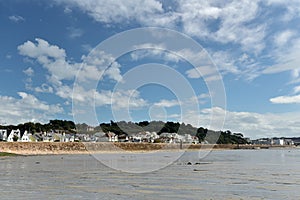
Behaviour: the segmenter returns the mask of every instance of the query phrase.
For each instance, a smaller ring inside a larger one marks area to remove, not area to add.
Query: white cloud
[[[214,66],[201,66],[199,67],[193,68],[187,71],[186,70],[186,75],[190,78],[194,79],[202,77],[205,81],[209,82],[213,81],[217,81],[221,79],[222,78],[220,74],[218,74],[218,72],[215,68]]]
[[[154,106],[163,107],[170,107],[179,106],[180,104],[180,102],[176,100],[172,100],[162,99],[163,100],[158,101],[160,102],[154,103]]]
[[[296,86],[295,88],[294,86],[294,94],[300,93],[300,86]]]
[[[105,72],[104,74],[108,76],[111,80],[114,80],[118,82],[122,80],[121,70],[120,72],[121,65],[119,63],[115,62],[113,62],[110,66]]]
[[[243,50],[242,55],[237,55],[231,48],[229,51],[211,52],[212,56],[220,70],[221,74],[231,73],[240,75],[248,80],[252,80],[262,74],[267,73],[276,73],[295,69],[299,64],[299,45],[292,41],[296,34],[296,30],[292,30],[288,29],[282,32],[277,32],[273,27],[277,22],[274,17],[276,14],[276,19],[284,17],[292,19],[299,17],[300,5],[299,1],[295,0],[287,2],[279,0],[257,1],[245,0],[221,1],[217,0],[207,1],[190,0],[192,1],[179,0],[172,4],[171,8],[163,5],[166,3],[155,0],[149,0],[143,1],[143,6],[140,6],[141,1],[137,0],[126,2],[119,0],[107,2],[103,0],[95,1],[90,0],[86,1],[78,0],[73,1],[69,0],[57,0],[57,3],[65,6],[69,8],[77,7],[97,21],[103,23],[110,24],[127,24],[134,22],[142,26],[158,26],[168,28],[172,28],[178,30],[205,41],[216,42],[216,45],[225,46],[229,44],[233,49],[237,48]],[[167,61],[172,61],[177,62],[180,60],[177,56],[156,50],[150,51],[133,52],[131,57],[135,60],[150,56],[160,56]],[[268,67],[263,63],[258,62],[260,57],[268,57],[275,63]],[[239,60],[243,55],[249,56],[246,60]],[[217,75],[209,78],[211,80],[217,79]],[[291,48],[282,48],[291,43]],[[282,12],[277,13],[275,8],[282,10]],[[267,5],[271,9],[265,10]],[[186,52],[187,56],[192,55]],[[266,49],[267,44],[269,48]]]
[[[146,58],[157,58],[165,60],[163,61],[174,62],[178,62],[180,58],[177,56],[171,53],[166,51],[168,49],[165,44],[161,43],[162,44],[147,43],[143,43],[145,44],[136,45],[132,48],[137,49],[130,54],[131,57],[134,61],[139,60]]]
[[[232,1],[229,3],[222,6],[222,11],[220,15],[220,19],[221,21],[219,29],[212,35],[217,41],[226,43],[231,42],[236,43],[241,45],[244,50],[255,52],[260,52],[264,47],[264,41],[265,33],[263,24],[256,24],[252,21],[258,17],[259,11],[258,1],[244,0],[242,1]]]
[[[70,7],[65,7],[64,12],[65,14],[69,14],[72,13],[72,9],[68,8]]]
[[[277,104],[285,104],[300,103],[300,95],[295,95],[293,96],[281,96],[275,97],[270,99],[271,102]]]
[[[13,16],[9,16],[9,20],[13,21],[13,22],[17,23],[25,21],[25,20],[22,16],[16,15],[11,15]]]
[[[207,101],[210,97],[210,95],[204,93],[197,96],[194,96],[187,99],[183,99],[182,101],[180,101],[176,99],[167,100],[169,99],[163,99],[158,102],[157,102],[152,105],[159,107],[166,107],[166,108],[178,106],[187,107],[193,105],[197,105],[207,103]]]
[[[275,43],[276,45],[281,47],[282,46],[286,44],[286,43],[290,41],[290,40],[296,33],[294,31],[290,30],[286,30],[276,35],[274,39],[275,39]]]
[[[237,112],[225,110],[218,107],[214,107],[210,108],[203,109],[198,113],[194,111],[189,112],[185,119],[186,123],[190,123],[195,126],[201,126],[209,128],[213,130],[218,130],[217,128],[221,127],[223,120],[223,114],[226,113],[226,117],[224,123],[223,130],[230,130],[233,132],[239,132],[243,133],[246,137],[255,138],[269,137],[284,136],[298,136],[300,129],[300,118],[299,120],[300,112],[275,113],[277,114],[269,113],[262,113],[264,114],[253,112]],[[219,126],[210,126],[211,120],[218,123],[212,123]],[[214,113],[214,119],[211,119],[212,113]]]
[[[34,75],[34,70],[30,67],[28,68],[22,72],[28,76],[30,76],[30,77]]]
[[[118,62],[116,62],[112,56],[108,54],[107,55],[104,51],[94,50],[90,52],[88,56],[82,56],[83,64],[83,65],[77,77],[77,79],[81,82],[88,82],[89,80],[93,80],[93,81],[102,79],[105,75],[107,76],[111,79],[116,81],[120,81],[122,78],[120,70],[121,66]]]
[[[51,45],[46,41],[42,39],[37,38],[35,43],[28,41],[18,47],[19,53],[24,56],[26,56],[35,60],[45,68],[48,72],[48,80],[50,85],[45,84],[34,89],[38,92],[48,92],[53,93],[56,89],[55,93],[59,96],[63,98],[71,98],[72,90],[70,86],[64,84],[64,81],[69,80],[75,80],[75,77],[81,84],[88,84],[92,81],[94,82],[100,80],[105,76],[112,80],[119,81],[122,79],[120,68],[120,64],[116,62],[112,56],[106,54],[102,51],[93,50],[88,56],[82,56],[82,63],[72,63],[67,60],[65,50],[55,45]],[[27,74],[31,71],[27,69]],[[78,75],[77,73],[80,68],[80,72]]]
[[[51,45],[46,41],[42,39],[37,38],[35,43],[28,41],[23,44],[18,46],[19,53],[24,56],[34,59],[46,69],[50,75],[47,80],[51,81],[53,85],[54,84],[60,85],[62,80],[73,80],[79,67],[79,64],[72,64],[66,60],[66,54],[64,49],[62,49],[55,45]]]
[[[241,45],[244,49],[259,52],[264,48],[264,44],[265,28],[264,24],[247,25],[255,19],[259,14],[259,2],[250,0],[223,2],[217,1],[200,1],[196,0],[188,1],[180,0],[176,2],[175,6],[170,10],[164,7],[162,2],[154,0],[148,0],[144,1],[138,0],[127,2],[120,0],[111,1],[108,3],[103,0],[96,1],[88,0],[85,1],[79,0],[72,1],[68,0],[57,0],[58,3],[65,4],[70,7],[77,7],[99,22],[110,24],[116,23],[125,24],[133,21],[138,23],[143,26],[159,26],[163,27],[174,28],[176,24],[182,24],[183,30],[187,34],[204,39],[208,38],[223,43],[233,42]],[[215,23],[220,25],[212,29],[211,26]]]
[[[37,119],[41,122],[48,122],[49,118],[53,117],[57,114],[63,112],[63,110],[59,104],[54,104],[50,105],[45,102],[41,101],[34,96],[30,94],[23,92],[19,92],[18,94],[21,98],[16,98],[8,96],[0,96],[0,121],[4,121],[8,124],[17,124],[27,122],[33,119]]]
[[[32,58],[36,58],[41,62],[46,62],[50,60],[47,60],[51,58],[56,59],[64,59],[66,56],[65,50],[60,48],[59,47],[55,45],[51,45],[46,41],[42,39],[38,38],[36,38],[35,41],[37,42],[36,44],[30,41],[28,41],[18,47],[18,49],[21,55],[27,56]]]
[[[47,84],[43,83],[41,86],[34,88],[35,93],[36,92],[45,93],[53,93],[54,91],[52,87]]]
[[[238,74],[241,73],[241,72],[236,65],[234,59],[232,58],[231,57],[229,53],[225,51],[219,51],[211,53],[211,56],[212,60],[220,70],[222,74],[230,73],[234,74]]]
[[[282,136],[295,136],[299,134],[300,128],[299,121],[300,123],[299,117],[298,119],[299,113],[295,112],[285,113],[275,113],[277,114],[267,113],[263,114],[250,112],[236,112],[226,111],[226,119],[224,128],[237,132],[244,132],[248,136],[255,138],[267,137]]]
[[[84,12],[91,16],[97,21],[105,23],[125,23],[131,20],[139,19],[140,20],[144,20],[156,13],[162,13],[163,9],[162,10],[162,5],[160,2],[153,0],[149,0],[145,1],[141,0],[135,0],[127,2],[120,0],[116,0],[108,2],[104,0],[100,0],[96,1],[92,0],[83,0],[85,1],[79,0],[75,1],[71,0],[57,0],[58,3],[66,3],[67,5],[74,6],[80,8]]]
[[[69,33],[69,37],[72,39],[75,39],[81,37],[84,33],[85,32],[81,29],[80,28],[68,27],[67,29]]]
[[[95,1],[90,0],[86,1],[78,0],[73,1],[69,0],[57,0],[58,3],[64,5],[69,8],[73,7],[77,7],[97,21],[102,23],[111,24],[127,24],[134,21],[142,26],[159,26],[178,30],[205,41],[216,42],[217,45],[223,46],[229,44],[234,48],[238,48],[244,51],[243,54],[248,56],[248,62],[238,62],[240,56],[231,52],[226,55],[222,52],[223,57],[215,56],[220,58],[216,64],[221,70],[223,74],[228,72],[236,74],[243,73],[249,81],[260,75],[266,73],[276,73],[296,68],[294,64],[299,64],[298,58],[299,44],[292,43],[291,39],[297,34],[295,30],[288,29],[282,32],[275,32],[279,31],[273,28],[278,21],[273,19],[289,18],[294,20],[300,17],[300,3],[296,0],[289,1],[275,0],[264,1],[260,0],[254,1],[248,0],[218,1],[220,0],[206,1],[190,0],[192,1],[179,0],[173,3],[171,7],[165,6],[163,1],[149,0],[143,1],[143,6],[140,6],[141,1],[137,0],[126,2],[119,0],[107,2],[103,0]],[[259,56],[267,56],[272,58],[275,64],[268,67],[258,61]],[[136,59],[147,55],[142,53],[135,53],[131,56]],[[282,47],[290,43],[292,44],[293,50],[288,51],[289,49]],[[158,51],[152,51],[152,55],[159,55]],[[166,54],[160,53],[166,60]],[[176,60],[174,55],[170,59]],[[279,9],[283,12],[274,12]],[[266,49],[267,44],[269,48]]]
[[[294,72],[297,72],[299,70],[300,62],[300,38],[292,40],[291,43],[291,45],[287,48],[283,50],[278,51],[274,56],[275,58],[276,64],[266,68],[263,72],[265,74],[270,74],[282,72],[286,71],[290,71],[294,70]]]
[[[288,1],[282,0],[268,0],[266,1],[269,7],[271,5],[279,6],[281,8],[285,8],[285,11],[286,9],[284,16],[279,19],[284,21],[284,23],[285,23],[295,18],[300,16],[300,2],[297,0],[292,0]]]
[[[62,87],[59,92],[58,95],[63,98],[67,99],[72,97],[74,102],[78,105],[87,105],[106,106],[112,106],[113,108],[118,110],[128,108],[138,109],[144,107],[148,105],[147,101],[140,97],[139,92],[135,90],[131,90],[113,91],[107,90],[97,91],[93,89],[91,90],[87,90],[81,86],[76,86],[73,94],[72,88],[68,87]]]

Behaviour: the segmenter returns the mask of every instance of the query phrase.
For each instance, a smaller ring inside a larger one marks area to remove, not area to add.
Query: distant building
[[[86,131],[89,132],[91,132],[95,130],[95,128],[91,126],[87,126],[87,127]]]
[[[285,140],[282,138],[272,138],[271,141],[271,145],[285,145]]]
[[[6,141],[7,139],[7,130],[3,129],[0,129],[0,141]]]
[[[21,139],[21,133],[19,129],[15,130],[12,130],[7,139],[8,142],[20,141]]]
[[[114,133],[109,131],[107,134],[109,139],[109,142],[118,142],[118,135],[117,135]]]
[[[20,141],[23,142],[31,142],[30,136],[32,135],[26,131],[25,131],[22,136]]]

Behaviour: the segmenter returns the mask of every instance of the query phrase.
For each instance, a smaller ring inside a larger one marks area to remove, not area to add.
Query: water
[[[43,156],[9,157],[0,158],[0,199],[99,199],[103,200],[120,199],[134,199],[138,200],[145,199],[207,199],[300,199],[300,149],[271,149],[267,150],[237,150],[213,151],[204,158],[199,159],[199,152],[188,152],[181,158],[166,168],[149,173],[132,174],[117,171],[105,166],[89,155],[65,155]],[[193,165],[186,165],[189,161]]]

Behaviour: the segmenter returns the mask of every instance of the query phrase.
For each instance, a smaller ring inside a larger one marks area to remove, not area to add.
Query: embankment
[[[258,149],[280,147],[288,147],[286,146],[276,146],[254,145],[234,145],[230,144],[218,145],[208,145],[194,144],[190,145],[184,144],[182,146],[179,144],[170,144],[158,143],[154,144],[150,143],[110,143],[106,142],[100,143],[86,143],[78,142],[80,143],[62,142],[0,142],[0,152],[6,152],[27,155],[57,154],[82,154],[100,152],[110,152],[133,151],[146,151],[169,150],[178,150],[182,149],[199,150],[205,150],[212,149],[216,150],[229,149]]]

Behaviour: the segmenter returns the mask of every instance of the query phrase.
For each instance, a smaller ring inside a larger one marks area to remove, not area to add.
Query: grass
[[[0,157],[5,156],[17,156],[17,154],[4,152],[0,152]]]

